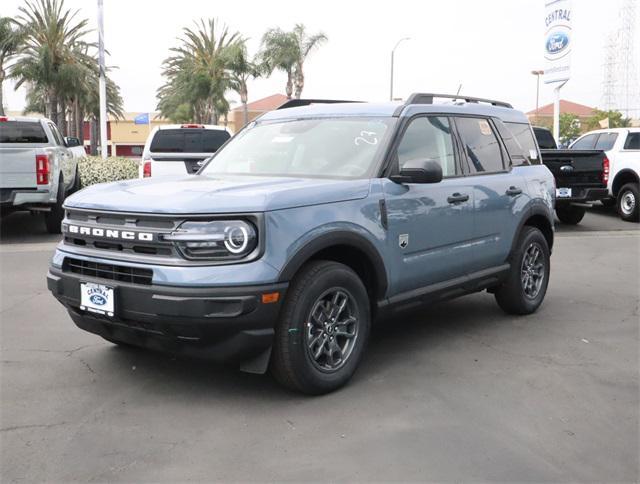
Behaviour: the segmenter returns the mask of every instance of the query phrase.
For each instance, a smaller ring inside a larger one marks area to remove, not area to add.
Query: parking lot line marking
[[[11,253],[34,252],[53,251],[57,246],[59,242],[58,241],[54,242],[50,242],[32,243],[22,244],[18,243],[12,244],[6,244],[0,245],[0,253]]]
[[[561,232],[554,234],[559,238],[583,238],[587,237],[598,238],[607,238],[630,237],[640,237],[640,230],[621,230],[619,231],[595,231],[573,232]]]

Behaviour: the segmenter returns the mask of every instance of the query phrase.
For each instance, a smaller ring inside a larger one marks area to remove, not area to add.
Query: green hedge
[[[139,161],[122,157],[110,157],[104,160],[100,157],[88,156],[81,159],[78,163],[81,182],[83,188],[94,184],[122,180],[133,179],[138,177],[138,173]]]

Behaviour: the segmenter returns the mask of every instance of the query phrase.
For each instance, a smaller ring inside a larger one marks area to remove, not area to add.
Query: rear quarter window
[[[229,133],[224,130],[209,130],[201,129],[185,128],[183,129],[174,129],[158,130],[154,136],[150,146],[150,152],[173,153],[215,153],[230,137]]]
[[[48,141],[46,134],[40,123],[34,122],[4,121],[6,122],[0,122],[0,143],[25,143],[23,144],[39,143],[46,144]]]
[[[629,133],[626,140],[625,141],[624,148],[622,149],[629,150],[640,150],[640,132],[635,132],[633,133]]]
[[[534,138],[531,127],[528,123],[503,123],[499,121],[496,124],[511,157],[513,166],[536,164],[541,164],[537,144]]]
[[[595,150],[600,150],[607,151],[612,149],[617,139],[618,135],[617,133],[601,133],[595,145]]]

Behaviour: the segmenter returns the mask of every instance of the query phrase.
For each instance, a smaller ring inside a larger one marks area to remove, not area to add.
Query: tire
[[[76,166],[74,181],[73,185],[70,191],[71,194],[76,192],[80,190],[81,188],[81,181],[78,167]]]
[[[318,395],[333,391],[344,385],[353,375],[362,358],[369,336],[371,321],[368,295],[365,286],[355,272],[345,265],[330,261],[312,261],[303,267],[294,278],[287,294],[277,326],[271,362],[271,372],[278,381],[287,388],[310,395]],[[312,318],[312,310],[317,316]]]
[[[525,226],[520,235],[515,251],[510,259],[511,263],[510,271],[506,281],[495,291],[495,297],[498,304],[506,313],[521,315],[530,314],[536,311],[544,299],[548,285],[550,273],[550,254],[547,242],[540,230],[534,227]],[[537,250],[538,255],[533,266],[526,267]],[[534,278],[537,271],[539,278]],[[527,285],[528,280],[532,286]]]
[[[61,223],[64,217],[64,210],[62,206],[65,198],[65,191],[62,177],[59,181],[55,204],[52,206],[50,211],[44,213],[44,219],[47,232],[51,234],[61,234]]]
[[[640,222],[640,208],[639,185],[636,183],[627,183],[619,190],[617,200],[617,210],[622,220],[630,222]]]
[[[558,218],[563,224],[572,225],[577,225],[583,218],[586,212],[586,208],[569,205],[562,205],[556,207],[555,211]]]

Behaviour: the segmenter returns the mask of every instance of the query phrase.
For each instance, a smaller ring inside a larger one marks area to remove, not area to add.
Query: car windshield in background
[[[354,178],[367,176],[370,172],[378,154],[395,120],[391,118],[324,118],[322,119],[304,119],[270,122],[254,123],[240,133],[214,157],[203,170],[202,174],[236,174]]]
[[[0,143],[47,143],[48,141],[44,130],[39,122],[30,122],[4,121],[0,123]]]
[[[184,128],[182,129],[162,129],[157,131],[151,143],[150,151],[157,153],[214,153],[229,139],[230,135],[227,131],[223,130],[202,129],[194,128]]]

